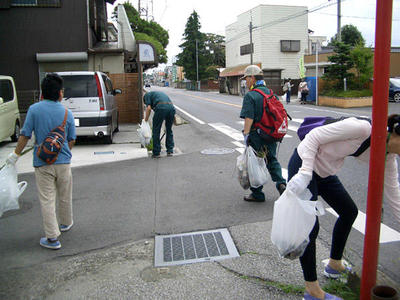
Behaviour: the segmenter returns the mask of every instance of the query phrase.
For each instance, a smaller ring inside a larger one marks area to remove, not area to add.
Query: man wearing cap
[[[263,77],[263,71],[256,65],[250,65],[245,70],[244,76],[240,79],[245,79],[249,91],[244,97],[242,107],[240,114],[240,118],[245,119],[243,132],[245,145],[249,145],[253,147],[253,149],[266,158],[267,168],[271,176],[272,180],[276,183],[276,187],[281,195],[286,188],[286,181],[282,176],[281,166],[276,157],[277,142],[268,142],[261,138],[253,126],[253,122],[261,121],[263,108],[263,96],[252,89],[260,89],[266,94],[270,94],[271,92],[266,86]],[[256,202],[265,202],[265,196],[262,190],[263,186],[256,188],[250,187],[252,193],[248,196],[243,197],[245,201]]]

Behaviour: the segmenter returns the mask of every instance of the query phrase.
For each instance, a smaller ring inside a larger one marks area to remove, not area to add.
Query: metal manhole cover
[[[234,152],[235,150],[236,149],[228,148],[209,148],[201,151],[201,154],[212,155],[216,155],[229,154]]]
[[[155,267],[177,265],[218,260],[229,258],[238,257],[239,254],[227,229],[225,229],[187,233],[176,235],[161,235],[155,237]]]

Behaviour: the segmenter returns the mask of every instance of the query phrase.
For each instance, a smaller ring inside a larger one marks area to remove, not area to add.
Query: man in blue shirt
[[[42,214],[45,237],[40,239],[40,245],[46,248],[53,249],[57,249],[61,248],[61,244],[58,239],[62,231],[67,231],[73,226],[72,207],[72,175],[70,165],[72,155],[71,150],[75,142],[76,137],[74,119],[71,111],[68,110],[67,120],[65,126],[65,139],[63,147],[59,153],[56,161],[50,165],[40,159],[37,155],[37,151],[38,147],[52,130],[56,127],[61,125],[64,119],[66,109],[60,102],[63,97],[63,79],[56,74],[47,74],[42,81],[41,85],[43,100],[30,106],[26,118],[24,125],[21,131],[15,151],[9,155],[6,163],[15,164],[24,148],[34,132],[35,136],[35,142],[33,154],[33,165],[35,169],[35,178],[38,191]],[[58,201],[58,215],[60,222],[58,226],[56,208],[56,197]]]
[[[174,119],[175,113],[175,109],[169,97],[165,93],[157,91],[153,91],[151,92],[147,92],[144,97],[144,102],[146,106],[145,121],[147,122],[150,116],[151,110],[154,110],[153,123],[152,133],[153,143],[153,158],[159,158],[161,150],[160,135],[161,126],[163,121],[165,120],[166,134],[166,142],[167,156],[173,156],[174,142],[173,137],[172,126]]]
[[[276,157],[277,142],[270,142],[262,139],[253,126],[253,123],[261,120],[263,112],[263,96],[257,92],[252,90],[257,88],[261,90],[266,94],[270,94],[269,88],[267,88],[263,79],[263,72],[257,65],[250,65],[245,69],[245,73],[243,77],[246,81],[249,92],[244,96],[242,107],[240,114],[240,118],[244,119],[244,127],[243,132],[245,145],[250,145],[259,154],[266,158],[267,167],[272,179],[276,184],[276,188],[281,195],[286,188],[286,181],[282,176],[281,166]],[[256,188],[250,187],[252,193],[248,196],[243,197],[245,201],[256,202],[261,202],[265,201],[265,194],[262,192],[263,186]]]

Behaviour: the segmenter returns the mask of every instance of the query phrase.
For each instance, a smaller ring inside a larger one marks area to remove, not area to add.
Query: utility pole
[[[252,34],[253,25],[252,27],[252,21],[250,21],[249,29],[250,31],[250,63],[252,66],[253,62],[253,49]]]
[[[341,42],[341,0],[338,0],[337,7],[337,41]]]
[[[253,45],[252,34],[252,30],[258,27],[259,26],[253,26],[252,23],[252,11],[250,11],[250,22],[249,26],[250,40],[250,63],[252,66],[253,62]]]
[[[199,90],[199,81],[198,66],[198,41],[196,38],[196,79],[197,77],[196,85],[197,85],[196,89]]]

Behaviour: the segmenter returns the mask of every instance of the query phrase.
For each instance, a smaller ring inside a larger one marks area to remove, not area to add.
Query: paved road
[[[191,120],[193,125],[210,132],[210,136],[215,131],[220,135],[231,138],[230,142],[224,143],[225,147],[235,147],[239,151],[243,148],[241,132],[244,123],[239,119],[242,97],[209,92],[210,93],[179,90],[170,88],[153,87],[152,90],[162,90],[168,94],[184,115]],[[347,246],[348,255],[361,259],[363,250],[363,239],[364,235],[368,174],[368,166],[360,163],[350,157],[338,175],[358,206],[359,210],[359,225],[355,226]],[[371,107],[346,109],[326,107],[318,107],[313,105],[299,106],[296,100],[285,107],[294,120],[289,123],[289,132],[279,149],[279,159],[285,172],[291,154],[299,141],[296,135],[297,128],[306,116],[364,116],[371,117],[372,111]],[[400,282],[400,275],[398,271],[400,267],[400,258],[399,254],[400,244],[400,225],[395,220],[390,210],[384,205],[383,225],[384,229],[381,233],[380,262],[383,268]],[[329,212],[326,217],[321,218],[321,227],[330,232],[336,217]],[[400,105],[396,103],[389,103],[389,113],[400,113]],[[267,187],[263,190],[271,194],[266,196],[271,198],[275,194]],[[383,239],[387,235],[389,239]],[[330,238],[328,233],[327,242]]]

